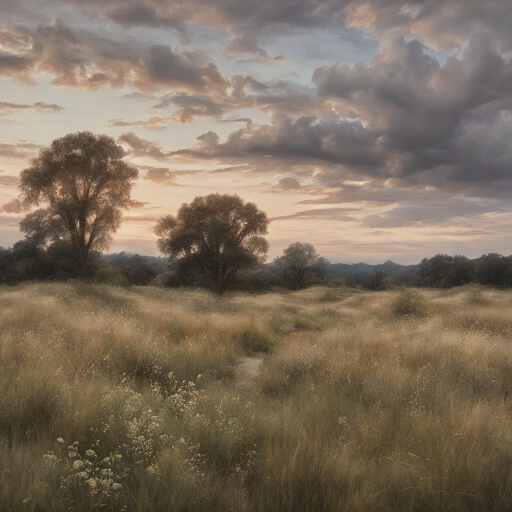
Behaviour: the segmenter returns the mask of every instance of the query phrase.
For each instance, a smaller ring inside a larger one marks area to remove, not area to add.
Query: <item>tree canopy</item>
[[[196,275],[203,279],[208,286],[218,293],[222,293],[233,283],[237,273],[242,268],[253,267],[263,262],[268,248],[268,243],[263,237],[267,232],[269,220],[266,214],[253,203],[246,203],[237,195],[223,195],[216,193],[205,196],[197,197],[189,204],[185,203],[179,209],[176,216],[169,215],[161,218],[155,228],[155,232],[160,238],[157,243],[159,250],[168,257],[178,271],[189,276]]]
[[[317,260],[319,256],[314,246],[309,243],[295,242],[283,251],[283,255],[274,260],[274,264],[280,269],[284,283],[287,287],[298,290],[305,287],[307,274],[312,264]]]
[[[138,177],[138,171],[123,161],[124,151],[112,138],[105,135],[95,135],[89,132],[77,132],[54,140],[49,147],[41,150],[38,156],[32,160],[31,165],[21,173],[20,186],[21,200],[26,207],[44,204],[45,208],[27,215],[20,225],[25,234],[41,243],[48,239],[67,239],[72,245],[80,276],[84,276],[90,251],[108,248],[111,241],[111,235],[120,226],[122,215],[121,209],[129,207],[130,195],[134,180]]]

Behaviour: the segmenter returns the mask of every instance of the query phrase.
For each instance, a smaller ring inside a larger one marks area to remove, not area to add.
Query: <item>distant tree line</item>
[[[5,249],[0,247],[0,284],[15,284],[29,280],[61,280],[77,278],[123,285],[200,286],[220,294],[230,289],[263,290],[276,286],[297,290],[313,285],[342,286],[358,286],[377,291],[399,286],[447,288],[473,283],[512,288],[512,257],[491,253],[472,260],[462,255],[451,256],[440,254],[422,260],[419,265],[402,266],[390,261],[380,265],[354,264],[333,264],[319,256],[312,243],[294,242],[270,263],[265,263],[269,246],[265,238],[269,222],[268,216],[253,203],[246,203],[236,195],[209,194],[182,205],[175,216],[170,215],[160,218],[153,231],[159,236],[157,246],[167,259],[121,253],[105,256],[99,251],[109,248],[113,234],[122,222],[122,209],[129,208],[131,189],[139,172],[122,161],[125,152],[112,138],[87,132],[78,132],[55,140],[32,160],[30,166],[21,173],[19,202],[26,209],[43,206],[28,213],[19,225],[26,238]]]

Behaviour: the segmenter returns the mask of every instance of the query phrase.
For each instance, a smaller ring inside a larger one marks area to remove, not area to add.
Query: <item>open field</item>
[[[497,511],[512,510],[512,292],[468,287],[448,291],[364,292],[360,290],[317,288],[287,294],[235,295],[219,298],[205,292],[167,290],[149,287],[120,288],[70,282],[0,287],[0,510],[46,511],[252,511]]]

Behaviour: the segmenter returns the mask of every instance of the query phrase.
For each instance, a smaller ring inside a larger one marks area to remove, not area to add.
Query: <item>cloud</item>
[[[131,126],[142,129],[161,129],[166,127],[168,122],[172,118],[162,117],[153,117],[146,121],[125,121],[121,119],[113,119],[107,122],[106,126],[111,127],[122,127]]]
[[[145,215],[137,216],[125,216],[127,215],[123,216],[123,221],[129,222],[150,223],[155,223],[159,220],[160,216]]]
[[[452,226],[457,219],[468,218],[483,214],[489,211],[489,209],[477,204],[455,198],[448,202],[431,202],[427,204],[408,203],[401,205],[391,211],[381,214],[366,216],[362,222],[365,227],[386,229],[413,226],[417,227],[426,226]]]
[[[286,57],[279,55],[273,58],[268,55],[266,51],[259,47],[258,43],[255,37],[246,34],[233,40],[226,48],[223,55],[228,58],[234,58],[239,56],[239,55],[248,53],[257,55],[257,57],[252,59],[239,60],[238,63],[257,62],[265,63],[278,60],[284,60]]]
[[[60,112],[64,110],[64,108],[58,105],[54,104],[49,104],[42,102],[38,102],[32,105],[23,104],[19,104],[4,102],[0,102],[0,116],[5,115],[10,115],[19,113],[23,111],[29,110],[33,110],[40,113],[53,113]]]
[[[178,176],[196,174],[203,172],[204,171],[198,170],[172,171],[167,168],[158,168],[146,166],[142,167],[146,169],[145,179],[153,182],[158,184],[170,186],[181,186],[175,181]]]
[[[378,138],[383,152],[388,155],[381,174],[395,180],[394,185],[408,186],[420,184],[445,189],[467,189],[467,193],[480,193],[493,195],[497,183],[510,189],[512,185],[512,176],[505,169],[512,156],[505,141],[512,129],[512,64],[501,56],[492,45],[492,41],[484,36],[474,38],[460,57],[451,56],[443,66],[426,54],[424,46],[416,40],[406,41],[401,35],[393,34],[385,39],[381,47],[381,52],[368,67],[362,65],[321,67],[314,72],[313,79],[321,96],[335,102],[335,108],[340,115],[362,120],[369,133]],[[478,184],[478,191],[470,192],[474,184]],[[485,179],[482,170],[485,165]]]
[[[170,47],[161,45],[151,45],[146,50],[143,60],[144,70],[148,80],[152,85],[157,84],[164,86],[177,86],[184,85],[193,90],[201,91],[212,89],[220,92],[227,87],[227,83],[220,74],[215,64],[209,62],[207,54],[201,50],[185,51],[180,54],[173,51]]]
[[[147,205],[151,203],[138,201],[134,199],[130,199],[129,201],[129,205],[128,205],[130,209],[138,209],[145,208],[146,204]]]
[[[154,44],[145,45],[141,42],[132,40],[119,41],[105,38],[86,30],[71,28],[58,18],[53,25],[40,25],[35,31],[12,25],[2,29],[0,40],[9,40],[9,52],[0,53],[0,75],[10,76],[29,83],[35,83],[35,77],[41,73],[47,73],[54,76],[52,83],[55,87],[94,90],[105,87],[120,88],[126,85],[132,85],[144,92],[172,88],[203,92],[208,90],[221,91],[228,85],[215,66],[202,50],[175,51],[169,46]]]
[[[128,6],[120,0],[105,3],[97,1],[83,2],[76,0],[60,0],[64,3],[77,6],[95,18],[100,13],[111,21],[127,26],[165,27],[182,31],[186,22],[209,26],[243,35],[261,33],[282,34],[298,28],[302,29],[335,27],[339,30],[343,25],[343,8],[347,1],[331,0],[320,3],[316,0],[296,0],[291,3],[276,2],[272,0],[261,0],[257,2],[250,0],[237,0],[237,2],[229,2],[205,0],[189,0],[185,2],[162,2],[158,0],[147,0],[139,2],[136,6]]]
[[[21,202],[19,199],[15,198],[1,207],[0,210],[6,213],[10,213],[17,214],[23,212],[24,210],[22,206]],[[1,176],[0,178],[0,185],[1,183]]]
[[[152,108],[164,108],[170,105],[174,105],[179,108],[173,112],[172,119],[179,122],[184,123],[192,122],[194,118],[199,116],[206,117],[219,117],[233,107],[226,98],[220,97],[213,98],[206,95],[197,95],[181,92],[172,94],[168,94],[161,98],[161,102]]]
[[[270,187],[266,192],[280,192],[293,191],[302,190],[304,187],[300,184],[298,180],[292,177],[286,177],[280,179],[277,184]]]
[[[9,140],[0,140],[0,157],[8,159],[26,160],[35,156],[39,150],[44,148],[44,146],[35,142],[23,140],[18,140],[13,139]]]
[[[0,171],[0,185],[4,187],[17,187],[19,183],[19,178],[18,176],[8,175],[3,175],[4,171]]]
[[[356,218],[347,214],[359,210],[354,208],[340,208],[325,208],[306,210],[301,211],[291,214],[274,217],[270,220],[274,221],[294,219],[319,219],[341,221],[352,221]]]
[[[215,173],[236,172],[244,172],[245,169],[246,171],[246,166],[240,165],[242,166],[232,166],[220,168],[214,170],[208,171],[213,174]]]
[[[106,15],[108,19],[116,23],[126,26],[143,26],[155,28],[160,28],[162,27],[176,29],[186,38],[188,37],[188,32],[185,25],[180,17],[169,15],[165,13],[159,13],[156,6],[139,4],[131,6],[119,5],[114,5],[111,9],[107,10]]]
[[[195,148],[173,151],[172,156],[188,156],[205,159],[231,159],[260,160],[268,156],[283,160],[293,159],[302,161],[336,163],[352,166],[373,167],[383,163],[378,146],[378,141],[360,123],[332,122],[318,119],[312,116],[301,117],[294,121],[285,115],[274,115],[272,119],[272,126],[254,124],[231,133],[224,144],[220,142],[218,135],[211,131],[198,137],[199,143]]]
[[[145,156],[157,159],[163,159],[167,158],[168,154],[163,152],[158,144],[141,138],[132,132],[122,134],[118,139],[117,142],[129,146],[129,154],[135,157]]]
[[[222,122],[234,121],[230,119],[222,119],[223,116],[234,110],[253,108],[258,108],[269,115],[273,113],[285,113],[291,115],[324,114],[328,115],[332,114],[330,107],[326,106],[324,100],[316,97],[314,88],[297,84],[284,80],[276,80],[263,83],[250,76],[234,75],[229,78],[229,87],[225,92],[217,93],[198,94],[187,92],[178,92],[166,94],[154,108],[163,109],[172,106],[178,107],[171,116],[175,121],[186,123],[194,121],[196,117],[211,117]],[[253,122],[248,118],[246,122]]]
[[[486,32],[492,34],[498,44],[505,50],[512,50],[512,35],[510,29],[512,17],[509,0],[494,0],[490,2],[482,2],[478,0],[440,0],[435,2],[424,0],[413,2],[406,0],[353,0],[348,2],[345,12],[347,26],[362,28],[372,31],[376,37],[391,29],[399,28],[412,34],[420,34],[428,45],[439,50],[452,52],[464,46],[478,32]]]
[[[175,181],[176,174],[166,168],[152,168],[147,171],[144,178],[155,183],[170,186],[179,186]]]

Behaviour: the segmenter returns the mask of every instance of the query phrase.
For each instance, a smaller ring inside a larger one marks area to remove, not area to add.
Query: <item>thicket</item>
[[[313,259],[306,267],[299,288],[306,288],[320,285],[332,287],[360,287],[376,291],[390,290],[399,287],[451,288],[472,283],[501,288],[512,288],[512,257],[491,253],[474,259],[459,255],[453,256],[439,254],[429,259],[425,258],[417,266],[410,268],[394,264],[394,273],[377,270],[383,265],[365,265],[365,272],[341,272],[324,258]],[[86,274],[90,281],[124,285],[155,285],[174,288],[187,287],[208,287],[208,283],[197,267],[175,269],[165,258],[122,253],[106,255],[92,251]],[[37,244],[27,238],[6,249],[0,247],[0,284],[15,284],[27,281],[59,281],[79,277],[72,248],[66,241],[58,241],[47,245]],[[290,280],[288,270],[281,261],[282,257],[270,263],[254,268],[239,271],[231,286],[231,290],[246,291],[270,291],[272,287],[297,288],[296,281]]]

